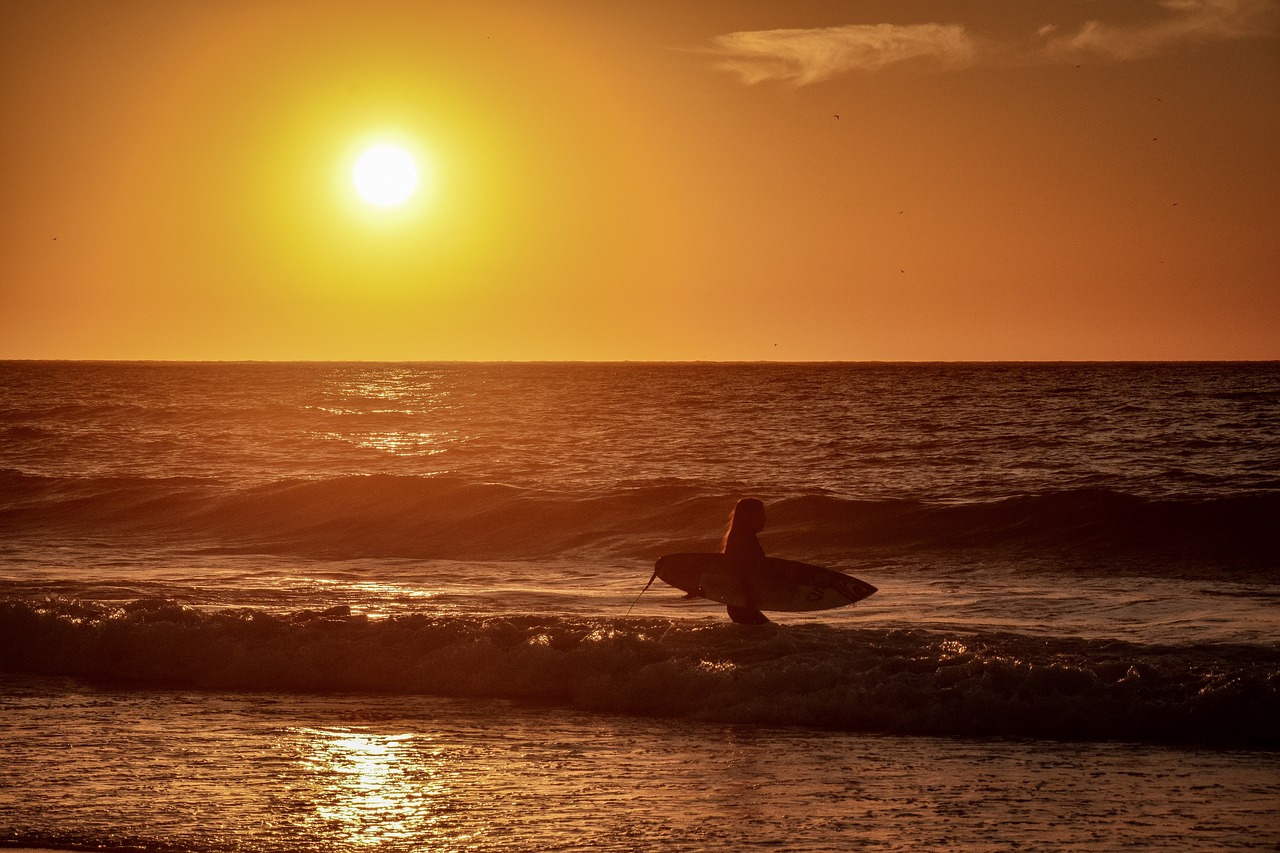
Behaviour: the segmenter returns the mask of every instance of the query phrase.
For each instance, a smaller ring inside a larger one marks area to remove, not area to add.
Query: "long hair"
[[[743,498],[738,501],[730,514],[726,531],[721,544],[722,550],[728,545],[731,535],[737,530],[741,533],[757,534],[763,530],[765,525],[765,511],[763,502],[753,498]]]

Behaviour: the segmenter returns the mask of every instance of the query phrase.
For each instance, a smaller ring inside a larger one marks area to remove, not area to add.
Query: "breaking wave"
[[[1063,638],[1050,641],[1005,633],[942,634],[918,630],[850,630],[816,626],[694,626],[655,620],[607,620],[527,615],[448,617],[412,615],[373,621],[341,608],[273,615],[256,609],[197,610],[167,599],[143,599],[119,606],[65,599],[0,603],[0,667],[7,671],[104,679],[166,687],[277,691],[398,693],[525,701],[601,712],[858,731],[957,736],[1003,736],[1280,746],[1280,658],[1274,650],[1251,646],[1212,645],[1169,647]]]

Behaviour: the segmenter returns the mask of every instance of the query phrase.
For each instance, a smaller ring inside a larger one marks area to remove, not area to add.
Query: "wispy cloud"
[[[784,29],[730,33],[716,38],[710,51],[720,58],[720,66],[739,75],[744,82],[781,81],[803,86],[857,71],[875,71],[907,62],[940,70],[958,69],[980,64],[1040,64],[1086,60],[1131,61],[1166,54],[1189,45],[1275,35],[1280,0],[1156,0],[1151,6],[1161,17],[1143,25],[1115,25],[1093,20],[1071,31],[1049,22],[1037,28],[1032,39],[1006,40],[974,36],[963,24],[863,24],[811,29]]]
[[[754,83],[766,80],[790,81],[799,85],[813,83],[856,70],[874,70],[909,61],[921,61],[946,67],[971,65],[976,48],[962,26],[947,24],[902,25],[879,24],[810,29],[789,29],[733,33],[716,38],[714,51],[722,57],[722,66],[739,74],[745,82]]]
[[[1117,61],[1130,61],[1166,54],[1183,46],[1263,36],[1274,32],[1276,20],[1276,3],[1272,0],[1167,0],[1158,4],[1170,13],[1167,18],[1144,26],[1120,26],[1092,20],[1073,34],[1052,36],[1043,47],[1044,56],[1049,59],[1065,60],[1091,57]]]

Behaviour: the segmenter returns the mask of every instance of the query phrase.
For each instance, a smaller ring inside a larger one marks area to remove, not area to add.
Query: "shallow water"
[[[8,678],[0,692],[8,743],[0,780],[0,837],[50,844],[97,843],[205,850],[630,850],[785,849],[968,850],[1265,849],[1280,842],[1275,803],[1280,794],[1280,757],[1273,753],[1171,748],[1148,745],[884,736],[662,720],[421,697],[123,690],[62,680]]]

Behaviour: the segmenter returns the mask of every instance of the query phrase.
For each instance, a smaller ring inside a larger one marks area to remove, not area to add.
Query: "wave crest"
[[[430,559],[532,559],[584,555],[650,560],[673,550],[714,550],[735,495],[709,493],[680,480],[629,484],[614,489],[567,494],[449,477],[368,475],[282,480],[247,487],[194,478],[59,478],[0,471],[0,534],[53,541],[88,539],[111,541],[143,540],[183,548],[336,558],[399,557]],[[1103,489],[1077,489],[984,502],[857,500],[819,495],[770,499],[765,543],[771,552],[799,559],[837,560],[872,548],[900,553],[981,548],[1011,548],[1075,554],[1193,558],[1204,563],[1277,571],[1280,537],[1273,520],[1280,515],[1280,493],[1156,500]]]
[[[730,625],[699,626],[650,620],[594,620],[526,615],[487,618],[415,615],[371,621],[342,607],[277,616],[251,609],[201,612],[167,599],[145,599],[122,606],[50,598],[42,603],[0,602],[0,668],[10,671],[234,690],[404,693],[527,701],[616,713],[656,715],[730,722],[934,735],[1019,736],[1280,746],[1280,660],[1274,651],[1241,645],[1164,648],[1104,641],[1060,640],[1047,648],[1043,640],[1006,634],[947,636],[916,630],[840,630],[821,626],[748,628]]]

